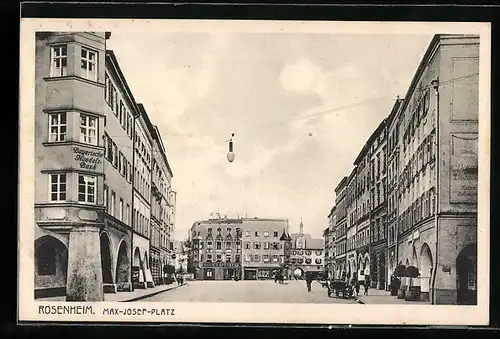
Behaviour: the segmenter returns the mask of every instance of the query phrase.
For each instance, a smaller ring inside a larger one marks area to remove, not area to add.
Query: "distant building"
[[[196,280],[228,280],[233,279],[235,275],[245,280],[270,279],[275,271],[283,270],[285,266],[285,241],[282,235],[287,230],[288,220],[282,219],[242,218],[232,219],[221,218],[199,221],[195,222],[191,229],[192,248],[190,261],[194,267]]]
[[[291,262],[291,272],[300,272],[300,276],[303,277],[306,272],[311,272],[315,275],[323,272],[324,266],[324,239],[318,238],[320,239],[313,238],[308,234],[304,234],[303,229],[303,223],[301,220],[299,231],[300,232],[291,234],[292,243]]]

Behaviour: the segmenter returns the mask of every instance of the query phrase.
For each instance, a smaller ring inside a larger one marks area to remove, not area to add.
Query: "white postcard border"
[[[19,216],[18,261],[19,265],[18,286],[18,321],[129,322],[175,322],[188,323],[192,322],[263,323],[345,324],[446,325],[487,325],[489,320],[489,249],[490,125],[490,93],[491,25],[487,23],[387,22],[263,21],[197,20],[96,19],[22,19],[21,20],[20,43],[20,120],[19,127],[20,137]],[[329,33],[402,34],[467,33],[480,34],[479,117],[479,129],[478,232],[477,236],[478,252],[478,283],[477,306],[407,305],[274,304],[252,303],[149,303],[143,302],[121,303],[104,302],[94,303],[78,303],[34,301],[34,247],[34,113],[35,45],[34,32],[39,31],[112,31],[119,29],[144,30],[145,34],[157,31],[181,32],[221,31],[267,33]],[[157,309],[158,315],[140,316],[103,315],[103,310],[111,308]],[[81,312],[93,312],[79,315],[75,314],[69,315],[50,314],[51,307],[80,307]],[[173,315],[161,315],[160,309],[173,309]],[[47,315],[40,307],[49,306]]]

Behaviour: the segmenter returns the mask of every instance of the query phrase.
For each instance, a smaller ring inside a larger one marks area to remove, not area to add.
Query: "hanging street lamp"
[[[231,138],[228,140],[229,144],[229,149],[227,155],[227,160],[231,163],[233,162],[235,158],[235,154],[233,150],[233,142],[232,138],[234,137],[234,133],[231,133]]]

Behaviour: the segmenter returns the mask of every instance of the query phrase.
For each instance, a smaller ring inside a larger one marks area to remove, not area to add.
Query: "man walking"
[[[305,279],[306,279],[306,283],[308,291],[309,292],[311,292],[312,282],[312,277],[310,273],[311,272],[306,272]]]

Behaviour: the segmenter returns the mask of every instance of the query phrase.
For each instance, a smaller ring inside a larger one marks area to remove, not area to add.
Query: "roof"
[[[305,249],[320,249],[324,248],[324,239],[322,238],[312,238],[311,234],[304,233],[303,236],[305,240],[305,245],[306,243]],[[293,246],[295,249],[295,243],[298,238],[299,238],[299,234],[297,233],[292,233],[291,236],[293,242]]]
[[[414,92],[419,80],[423,73],[427,64],[431,59],[434,53],[435,48],[437,47],[441,39],[442,35],[441,34],[437,34],[433,36],[433,37],[414,75],[407,91],[407,98],[409,98],[410,94]],[[409,100],[403,100],[401,109],[404,110],[409,102]]]
[[[125,97],[131,107],[134,111],[133,114],[135,118],[140,114],[137,102],[136,101],[131,90],[121,69],[115,54],[113,50],[108,49],[106,52],[106,64],[109,71],[111,71],[120,83],[123,88],[125,92]]]
[[[339,183],[335,189],[334,189],[336,193],[342,188],[346,186],[348,178],[347,176],[344,176]]]
[[[156,141],[160,148],[160,152],[163,159],[166,165],[171,177],[173,177],[173,173],[167,158],[166,152],[161,135],[157,126],[158,125],[154,125],[153,128],[152,135],[154,140]]]

